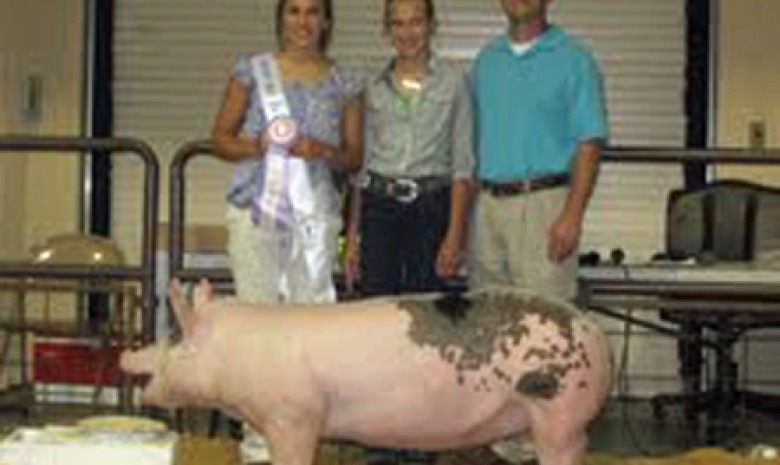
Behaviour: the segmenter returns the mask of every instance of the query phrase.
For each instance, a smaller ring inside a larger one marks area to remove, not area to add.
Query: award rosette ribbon
[[[298,135],[298,126],[296,122],[292,117],[286,116],[280,116],[273,120],[268,127],[268,136],[270,144],[275,147],[281,147],[288,148]]]

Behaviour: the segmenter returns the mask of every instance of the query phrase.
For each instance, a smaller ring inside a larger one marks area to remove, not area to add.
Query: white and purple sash
[[[289,149],[300,134],[300,129],[292,115],[284,92],[283,83],[277,62],[272,54],[264,54],[252,57],[251,62],[256,85],[267,123],[268,145],[265,155],[265,168],[263,189],[252,201],[252,219],[257,223],[270,220],[278,226],[290,226],[294,220],[294,213],[297,208],[313,201],[313,192],[305,160],[290,157]],[[296,201],[291,198],[291,191],[294,185]]]

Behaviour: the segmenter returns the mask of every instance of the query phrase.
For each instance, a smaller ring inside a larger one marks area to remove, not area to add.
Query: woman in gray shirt
[[[395,50],[395,56],[380,73],[368,82],[366,90],[366,128],[364,169],[354,192],[347,242],[346,272],[348,281],[358,279],[365,295],[381,295],[441,290],[444,280],[456,274],[466,240],[467,218],[471,197],[474,160],[471,137],[473,124],[468,83],[465,74],[454,64],[440,59],[431,52],[430,44],[436,25],[434,5],[431,0],[385,0],[385,29]]]

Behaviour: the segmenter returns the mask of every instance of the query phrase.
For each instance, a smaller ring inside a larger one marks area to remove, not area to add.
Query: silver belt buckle
[[[393,197],[400,202],[405,203],[410,203],[415,201],[419,194],[419,186],[414,180],[401,178],[394,181],[391,189]],[[395,190],[399,186],[404,188],[406,192],[396,193]]]
[[[361,189],[367,189],[372,182],[372,175],[368,172],[360,174],[355,178],[355,185]]]

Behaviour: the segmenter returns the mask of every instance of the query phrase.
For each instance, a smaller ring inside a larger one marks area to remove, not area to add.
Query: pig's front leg
[[[322,431],[324,414],[324,409],[318,408],[314,409],[297,406],[280,406],[262,415],[266,419],[260,424],[250,421],[254,428],[263,432],[268,443],[272,465],[312,465]]]

